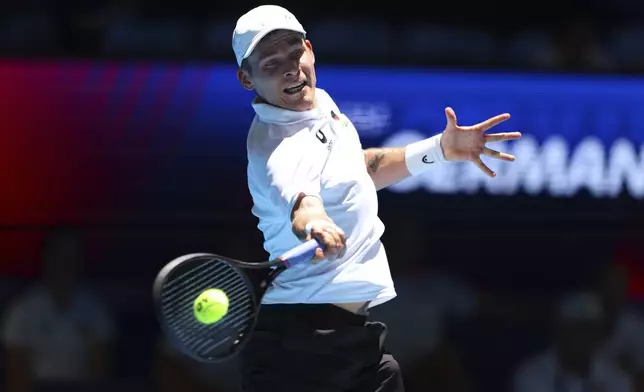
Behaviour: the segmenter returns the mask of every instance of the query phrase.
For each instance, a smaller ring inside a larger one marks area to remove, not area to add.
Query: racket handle
[[[288,268],[303,262],[310,261],[314,257],[316,249],[322,246],[316,239],[312,239],[286,252],[278,258],[284,263],[284,265]]]

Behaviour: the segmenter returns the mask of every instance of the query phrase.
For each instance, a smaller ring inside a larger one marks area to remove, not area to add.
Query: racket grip
[[[286,252],[278,258],[284,263],[284,265],[288,268],[303,262],[310,261],[314,257],[316,249],[322,246],[316,239],[312,239]]]

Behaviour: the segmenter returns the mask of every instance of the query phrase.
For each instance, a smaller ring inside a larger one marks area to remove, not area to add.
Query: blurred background
[[[525,136],[518,142],[496,147],[518,156],[515,164],[490,164],[499,176],[489,181],[472,165],[453,164],[379,192],[381,217],[387,226],[384,237],[399,297],[372,312],[389,325],[389,348],[400,360],[409,391],[615,392],[644,390],[644,121],[644,2],[633,0],[514,2],[461,2],[277,2],[294,12],[306,28],[316,54],[319,87],[327,90],[357,127],[364,147],[402,145],[443,131],[445,106],[453,106],[461,124],[472,124],[506,111],[514,116],[497,131],[521,131]],[[9,392],[54,391],[236,391],[235,362],[214,366],[194,363],[178,353],[161,338],[151,302],[151,281],[165,262],[186,252],[215,252],[241,259],[265,258],[246,183],[245,136],[253,115],[250,94],[238,86],[230,40],[238,16],[261,3],[154,0],[7,0],[0,2],[0,279],[2,355],[0,384]]]

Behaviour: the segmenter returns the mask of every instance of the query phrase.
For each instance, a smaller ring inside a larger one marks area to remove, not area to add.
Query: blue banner
[[[389,188],[393,192],[424,191],[447,194],[480,192],[510,195],[524,192],[532,195],[571,196],[585,190],[595,197],[616,197],[623,191],[636,198],[644,198],[644,78],[437,71],[336,66],[319,66],[317,70],[319,87],[329,92],[341,109],[355,124],[365,148],[379,146],[400,146],[441,132],[445,125],[444,107],[452,106],[461,125],[471,125],[508,111],[513,117],[491,131],[522,131],[522,140],[507,145],[489,146],[517,155],[517,162],[507,163],[483,158],[498,175],[495,179],[486,178],[473,164],[448,163],[425,175],[409,179]],[[31,156],[50,157],[50,170],[60,170],[61,176],[72,166],[88,183],[114,181],[111,188],[123,190],[124,200],[139,189],[158,189],[152,184],[165,183],[168,174],[159,168],[171,165],[180,174],[192,161],[196,168],[222,158],[237,178],[244,171],[246,135],[254,115],[251,105],[253,94],[239,86],[234,66],[217,64],[179,64],[77,61],[63,62],[8,61],[0,63],[6,82],[0,92],[0,112],[6,137],[13,141],[1,151],[5,157],[13,157],[12,165],[6,165],[6,177],[32,178],[40,174],[40,167],[32,164]],[[41,181],[46,192],[11,187],[17,200],[24,200],[26,194],[52,194],[52,187]],[[60,200],[72,200],[68,192],[77,195],[71,180],[59,180]],[[220,172],[218,180],[227,181],[227,172]],[[87,157],[92,157],[92,165],[85,164]]]
[[[389,189],[395,192],[407,192],[420,189],[442,193],[476,192],[482,189],[493,194],[513,194],[519,192],[557,196],[571,196],[584,189],[597,197],[616,197],[624,190],[633,197],[644,198],[644,78],[599,76],[571,76],[527,74],[446,72],[400,69],[333,67],[317,67],[318,86],[331,94],[341,109],[356,125],[364,146],[400,146],[442,131],[445,125],[444,107],[450,106],[455,110],[460,125],[472,125],[500,113],[509,112],[513,118],[491,131],[521,131],[524,136],[520,141],[505,145],[490,146],[517,155],[517,161],[510,164],[484,159],[498,174],[496,179],[488,179],[471,164],[449,164],[424,176],[407,180]],[[253,115],[250,103],[253,94],[244,91],[236,82],[235,69],[222,67],[213,71],[212,82],[217,87],[213,94],[206,94],[204,103],[221,124],[242,136]]]

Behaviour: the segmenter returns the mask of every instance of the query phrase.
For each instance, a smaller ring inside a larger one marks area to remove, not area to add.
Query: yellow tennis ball
[[[219,289],[208,289],[200,294],[195,300],[193,306],[194,315],[198,321],[204,324],[212,324],[221,320],[227,313],[229,305],[229,300],[225,292]]]

